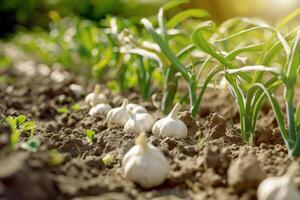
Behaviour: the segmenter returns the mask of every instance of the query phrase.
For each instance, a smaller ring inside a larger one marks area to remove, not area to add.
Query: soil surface
[[[92,91],[93,84],[84,82],[65,72],[57,70],[53,71],[44,66],[43,70],[34,70],[29,74],[25,74],[20,67],[11,68],[0,71],[1,75],[7,77],[6,81],[0,85],[0,98],[1,108],[5,116],[12,115],[24,114],[37,123],[35,135],[42,143],[37,152],[29,152],[18,148],[12,151],[9,145],[10,128],[2,122],[0,126],[0,199],[19,200],[30,200],[65,199],[84,200],[105,199],[116,200],[139,199],[153,199],[157,200],[170,199],[233,200],[256,200],[256,187],[265,178],[269,176],[279,176],[284,174],[291,162],[300,162],[289,157],[278,132],[274,118],[269,106],[264,106],[257,132],[254,139],[255,146],[246,145],[241,141],[238,120],[238,111],[232,98],[228,91],[218,91],[212,90],[207,93],[201,107],[199,119],[193,120],[187,111],[181,111],[180,118],[188,125],[189,132],[186,139],[163,138],[154,136],[149,132],[147,141],[158,147],[167,158],[171,169],[167,179],[163,184],[155,188],[147,190],[123,178],[121,168],[121,159],[134,143],[137,135],[124,133],[123,127],[108,123],[104,116],[89,117],[89,107],[84,104],[83,100],[86,93],[79,96],[74,94],[69,86],[73,83],[82,84],[87,92]],[[104,92],[109,97],[112,107],[119,106],[125,96],[131,102],[140,103],[145,106],[152,115],[158,119],[164,115],[150,102],[139,102],[137,93],[125,94],[112,94],[105,88]],[[88,141],[84,133],[87,129],[95,130],[96,134],[93,141]],[[29,138],[29,133],[23,133],[20,138],[20,144]],[[64,114],[57,111],[65,105],[68,109]],[[71,109],[75,103],[79,104],[79,109]],[[52,73],[57,73],[61,75],[59,79]]]

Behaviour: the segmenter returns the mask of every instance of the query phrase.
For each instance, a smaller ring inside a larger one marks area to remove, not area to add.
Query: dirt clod
[[[208,116],[208,118],[207,123],[206,121],[205,127],[207,130],[205,131],[205,135],[207,135],[214,139],[216,139],[225,136],[226,128],[227,123],[226,118],[216,113],[214,113]]]
[[[266,177],[265,173],[260,166],[260,164],[256,156],[250,154],[246,156],[241,158],[240,158],[232,163],[229,168],[227,173],[228,177],[228,185],[233,187],[237,192],[242,192],[248,189],[252,189],[257,187],[260,182]]]

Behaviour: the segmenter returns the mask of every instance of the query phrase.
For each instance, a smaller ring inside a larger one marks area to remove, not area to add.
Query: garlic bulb
[[[297,169],[299,167],[292,166],[285,175],[284,175],[280,177],[271,177],[266,179],[262,182],[260,184],[257,191],[257,196],[258,200],[299,200],[300,198],[300,193],[296,185],[293,181],[294,181],[293,178],[296,171],[296,167]]]
[[[166,158],[160,150],[151,144],[147,143],[145,139],[145,133],[142,132],[136,140],[136,145],[131,148],[124,156],[122,162],[122,168],[125,178],[137,183],[145,188],[149,188],[160,185],[166,178],[168,174],[169,169],[169,165]]]
[[[101,103],[107,103],[107,98],[105,94],[101,93],[101,90],[100,85],[95,85],[94,91],[93,92],[88,94],[85,99],[85,102],[90,105],[93,106],[94,106]]]
[[[187,127],[181,120],[177,119],[177,115],[179,110],[180,110],[181,106],[179,103],[177,103],[167,117],[161,119],[157,121],[154,125],[152,129],[153,134],[156,135],[160,135],[164,137],[172,137],[185,138],[187,135],[188,130]]]
[[[124,127],[124,131],[127,133],[137,133],[150,131],[154,123],[154,121],[151,115],[146,113],[138,113],[136,114],[129,110],[126,112],[128,112],[129,118]]]
[[[108,104],[100,103],[102,104],[98,104],[90,109],[89,111],[89,115],[91,116],[95,116],[99,114],[100,115],[105,115],[113,108]]]
[[[72,92],[74,93],[77,98],[79,98],[84,92],[84,90],[82,86],[77,84],[71,84],[69,87]]]
[[[147,113],[147,112],[146,108],[140,105],[131,103],[127,105],[127,110],[130,110],[134,113]]]
[[[107,113],[107,120],[110,122],[112,122],[120,125],[123,126],[125,125],[129,118],[129,113],[128,115],[127,110],[126,108],[128,104],[128,100],[126,99],[124,99],[123,104],[119,107],[112,109]]]

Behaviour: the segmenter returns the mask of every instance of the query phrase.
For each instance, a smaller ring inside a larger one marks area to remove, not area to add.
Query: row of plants
[[[59,62],[67,69],[76,73],[86,72],[88,78],[93,77],[100,82],[106,82],[109,88],[113,91],[125,92],[132,88],[137,89],[142,99],[149,100],[155,92],[162,91],[162,111],[167,114],[173,106],[174,102],[178,102],[189,105],[192,117],[197,117],[206,88],[213,87],[220,89],[227,87],[235,99],[240,113],[241,135],[245,143],[252,144],[257,120],[261,106],[267,100],[272,106],[282,137],[292,156],[300,156],[300,107],[294,105],[294,98],[300,59],[300,36],[299,25],[295,22],[300,12],[300,8],[294,11],[275,26],[270,25],[259,19],[240,17],[230,19],[217,26],[211,21],[207,21],[209,13],[201,9],[192,9],[184,10],[172,16],[168,14],[182,4],[187,3],[186,0],[170,1],[160,8],[157,16],[135,20],[131,20],[113,17],[108,17],[98,23],[74,18],[61,18],[54,14],[52,17],[53,21],[50,25],[50,32],[20,33],[13,39],[14,43],[29,52],[34,52],[44,62],[49,64]],[[286,115],[287,123],[285,123],[285,117],[274,94],[278,88],[284,88],[283,96],[286,103]],[[177,86],[183,82],[188,91],[183,91]]]

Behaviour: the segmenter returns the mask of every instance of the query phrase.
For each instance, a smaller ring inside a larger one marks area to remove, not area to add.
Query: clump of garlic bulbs
[[[101,93],[101,89],[100,85],[95,85],[94,91],[93,92],[88,94],[85,99],[85,102],[91,106],[94,106],[101,103],[107,103],[107,98],[105,94]]]
[[[149,188],[157,186],[164,182],[168,174],[169,169],[169,165],[167,160],[161,151],[153,145],[146,142],[145,134],[143,131],[136,140],[136,145],[131,148],[124,156],[122,162],[122,168],[125,178],[137,183],[145,188]]]
[[[146,132],[150,131],[154,123],[154,121],[151,115],[147,113],[138,113],[136,114],[129,110],[126,112],[128,112],[129,118],[124,127],[124,131],[127,133],[137,133]]]
[[[127,111],[128,100],[126,99],[124,99],[122,105],[119,107],[111,109],[107,114],[107,120],[110,122],[116,123],[117,124],[123,126],[125,125],[129,118],[129,115]]]
[[[108,104],[107,104],[102,103],[98,104],[90,109],[89,111],[89,115],[92,116],[101,115],[105,115],[113,108]]]
[[[129,103],[127,106],[127,110],[129,110],[133,112],[134,113],[147,113],[147,109],[144,107],[140,105],[132,103]]]
[[[172,137],[185,138],[187,135],[188,130],[186,125],[182,121],[177,118],[178,112],[180,110],[181,106],[179,103],[177,103],[169,114],[168,116],[157,121],[154,125],[152,129],[153,134],[156,135],[160,135],[164,137]]]
[[[300,198],[300,193],[295,183],[294,182],[294,176],[297,170],[299,170],[299,166],[296,166],[297,164],[291,166],[286,174],[280,177],[272,177],[268,178],[261,182],[258,188],[257,192],[257,196],[258,200],[299,200]]]

